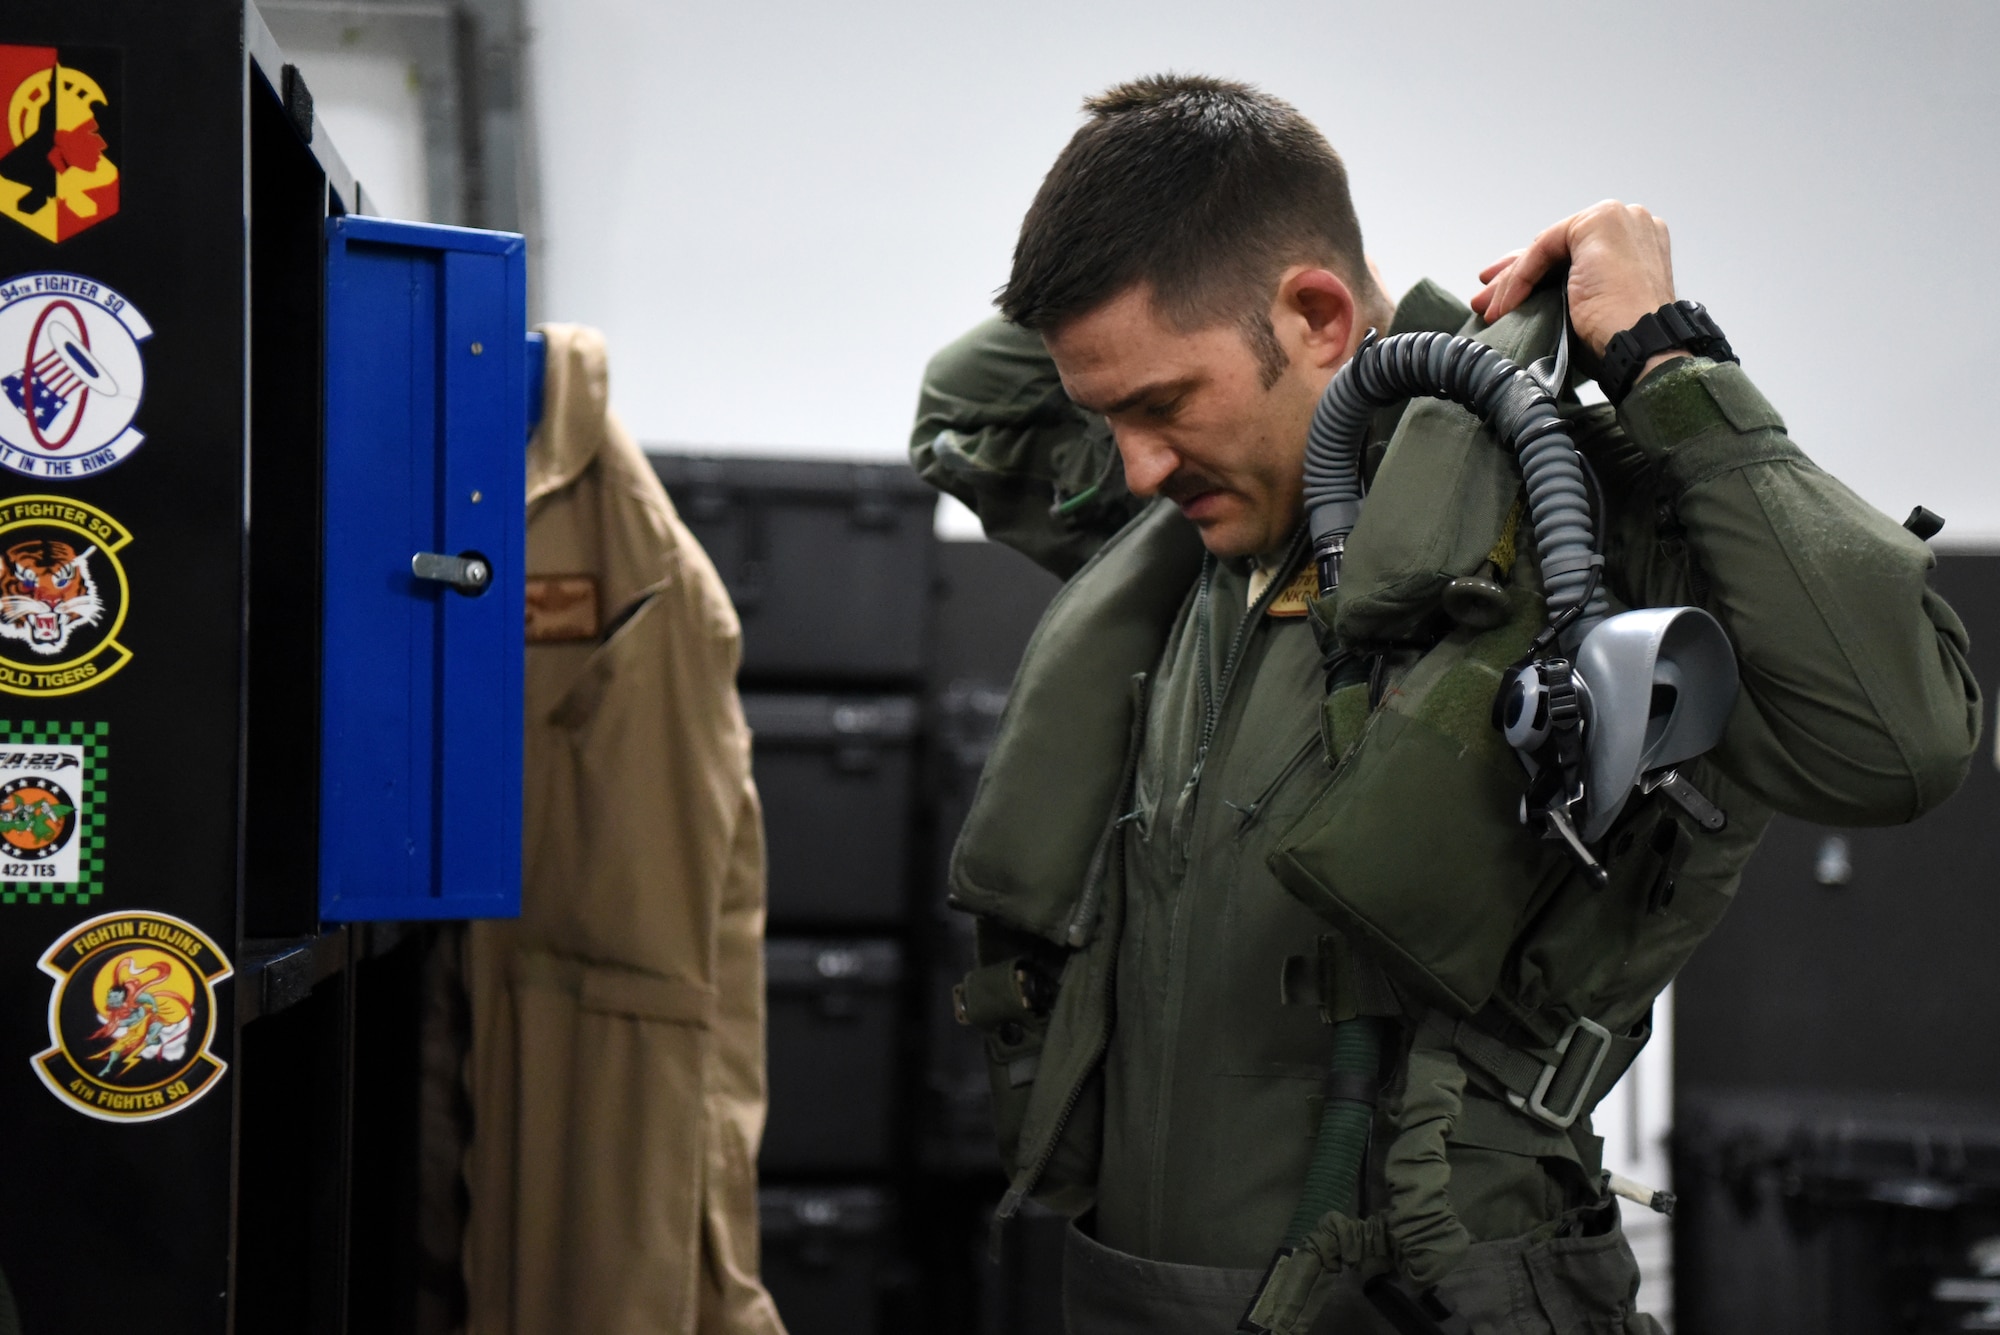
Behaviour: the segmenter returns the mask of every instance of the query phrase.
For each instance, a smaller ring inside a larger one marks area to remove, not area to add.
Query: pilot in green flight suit
[[[1483,850],[1455,792],[1469,759],[1383,772],[1369,839],[1327,829],[1318,815],[1366,720],[1405,710],[1450,637],[1438,594],[1457,575],[1531,588],[1535,573],[1519,542],[1519,475],[1466,411],[1428,399],[1377,414],[1371,491],[1336,609],[1315,601],[1300,519],[1306,427],[1321,392],[1369,331],[1464,330],[1524,363],[1551,349],[1562,307],[1542,278],[1566,265],[1570,322],[1591,353],[1674,297],[1665,226],[1641,208],[1606,202],[1562,221],[1486,272],[1470,309],[1427,281],[1391,307],[1369,270],[1339,159],[1295,109],[1239,84],[1169,75],[1108,90],[1049,173],[1023,224],[1001,313],[937,355],[927,371],[911,451],[919,473],[978,512],[987,530],[1066,579],[1030,646],[952,867],[953,902],[980,917],[980,964],[958,993],[961,1018],[985,1030],[1010,1189],[1002,1217],[1031,1195],[1071,1214],[1064,1299],[1071,1332],[1390,1331],[1361,1286],[1386,1271],[1435,1294],[1478,1332],[1652,1331],[1586,1114],[1644,1045],[1652,999],[1718,921],[1773,810],[1840,825],[1909,821],[1953,792],[1975,747],[1979,710],[1959,620],[1927,586],[1928,547],[1811,464],[1738,366],[1673,350],[1651,358],[1615,408],[1563,402],[1602,491],[1606,584],[1618,605],[1705,607],[1730,634],[1743,682],[1721,746],[1682,771],[1729,819],[1715,832],[1658,796],[1635,801],[1603,841],[1612,883],[1593,889],[1565,858],[1515,861]],[[1356,1213],[1322,1217],[1295,1258],[1274,1269],[1328,1098],[1378,1099]],[[1403,856],[1430,859],[1450,910],[1376,936],[1340,928],[1314,903],[1315,868],[1362,882]],[[1329,1083],[1329,1020],[1376,1017],[1391,1037],[1367,1088]],[[1337,640],[1381,665],[1346,715],[1328,706],[1327,648]],[[1466,985],[1447,958],[1467,923],[1496,942],[1485,975]]]

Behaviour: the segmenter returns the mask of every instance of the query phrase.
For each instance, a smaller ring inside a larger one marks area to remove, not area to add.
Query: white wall
[[[655,0],[529,0],[545,226],[540,311],[605,327],[613,346],[617,404],[644,440],[892,456],[901,450],[918,373],[929,352],[988,311],[1023,207],[1074,124],[1081,95],[1129,75],[1171,68],[1246,77],[1297,102],[1347,155],[1370,246],[1397,287],[1427,274],[1466,294],[1478,266],[1566,212],[1608,195],[1647,203],[1673,225],[1682,293],[1708,303],[1806,448],[1898,518],[1919,501],[1948,516],[1948,536],[2000,539],[2000,480],[1987,397],[2000,350],[1985,291],[1999,245],[2000,7],[1986,0],[1928,4],[1702,6],[1215,0],[805,3],[660,4]]]
[[[300,67],[313,94],[315,115],[333,139],[346,163],[361,182],[373,210],[383,216],[421,221],[429,219],[426,154],[421,99],[412,79],[410,62],[390,52],[307,47],[286,44],[286,54]]]

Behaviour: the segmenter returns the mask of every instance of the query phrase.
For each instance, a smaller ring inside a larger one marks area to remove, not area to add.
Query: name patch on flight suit
[[[1308,611],[1308,600],[1318,595],[1317,568],[1309,560],[1295,575],[1291,581],[1267,606],[1267,615],[1274,617],[1304,617]]]
[[[597,579],[591,575],[554,575],[550,576],[529,576],[526,581],[526,639],[529,644],[595,641],[602,627]]]

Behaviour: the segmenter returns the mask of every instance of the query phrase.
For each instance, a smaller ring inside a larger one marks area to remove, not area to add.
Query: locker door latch
[[[452,556],[420,551],[411,558],[411,573],[420,580],[446,583],[463,594],[475,595],[484,591],[492,581],[492,571],[488,562],[478,555]]]

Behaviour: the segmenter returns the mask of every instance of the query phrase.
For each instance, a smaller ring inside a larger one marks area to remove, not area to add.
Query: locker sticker
[[[217,1028],[214,987],[232,974],[232,966],[214,942],[192,924],[166,914],[141,911],[100,915],[78,925],[52,944],[39,964],[54,980],[48,1015],[51,1047],[33,1059],[34,1070],[54,1095],[84,1114],[106,1121],[147,1121],[181,1112],[214,1086],[227,1065],[209,1051]]]
[[[18,496],[0,500],[0,691],[26,696],[56,696],[89,689],[119,671],[133,655],[116,641],[129,607],[127,576],[117,553],[132,540],[128,531],[96,507],[54,496]]]
[[[66,723],[0,720],[0,904],[87,904],[103,892],[108,723]]]
[[[153,335],[148,321],[121,294],[93,280],[57,271],[17,275],[0,283],[0,445],[0,467],[34,478],[74,479],[101,472],[128,457],[146,438],[133,424],[143,396],[145,376],[141,344]]]
[[[0,109],[5,115],[4,138],[0,138],[0,212],[52,243],[60,243],[119,212],[119,132],[122,61],[117,49],[0,44]]]

